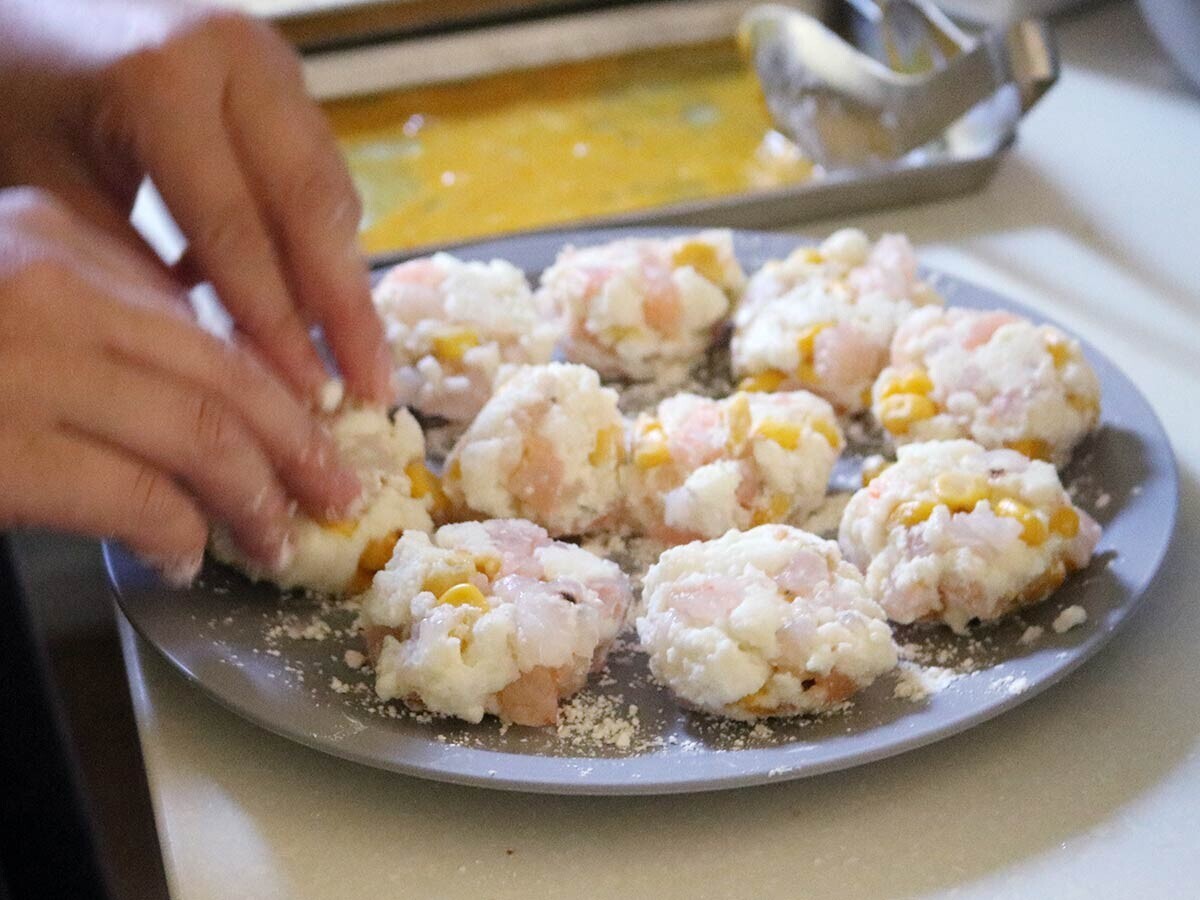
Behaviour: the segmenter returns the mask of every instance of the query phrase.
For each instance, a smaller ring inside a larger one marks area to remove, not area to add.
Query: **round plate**
[[[1084,348],[1103,385],[1103,422],[1063,476],[1105,528],[1093,565],[1072,577],[1050,600],[1005,623],[961,639],[942,629],[902,630],[899,640],[945,668],[930,672],[952,682],[920,699],[902,698],[897,676],[885,677],[854,699],[848,710],[818,718],[774,721],[757,729],[682,711],[649,677],[642,657],[631,647],[617,647],[607,677],[594,680],[559,729],[505,728],[491,718],[477,725],[413,714],[372,698],[368,676],[344,663],[353,611],[249,582],[226,568],[209,563],[193,588],[175,591],[117,546],[105,546],[106,565],[120,605],[138,632],[213,698],[262,727],[322,751],[360,763],[427,778],[516,790],[580,794],[651,794],[727,788],[806,776],[866,763],[939,740],[997,715],[1055,683],[1094,653],[1130,617],[1161,563],[1173,531],[1178,494],[1176,468],[1167,438],[1145,399],[1123,374],[1091,347]],[[479,244],[455,252],[466,259],[506,258],[536,277],[564,243],[593,244],[620,236],[682,234],[682,229],[642,229],[549,233]],[[789,236],[739,231],[735,236],[737,254],[747,271],[785,255],[802,241]],[[1045,318],[984,289],[929,272],[951,305],[1010,309],[1038,321]],[[1050,626],[1058,612],[1074,603],[1087,610],[1086,623],[1059,635]],[[1041,625],[1046,633],[1031,644],[1017,641],[1027,625]]]

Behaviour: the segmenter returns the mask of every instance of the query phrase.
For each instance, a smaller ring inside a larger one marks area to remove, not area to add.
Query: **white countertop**
[[[144,748],[173,893],[182,900],[416,897],[423,898],[881,898],[885,897],[1076,898],[1197,896],[1200,886],[1200,555],[1200,491],[1200,97],[1190,94],[1149,37],[1130,3],[1090,11],[1061,24],[1064,77],[1028,119],[1017,146],[986,190],[968,198],[855,218],[868,229],[908,231],[930,264],[981,282],[1043,309],[1089,339],[1129,374],[1162,417],[1181,463],[1182,497],[1178,538],[1146,607],[1114,642],[1071,678],[1006,715],[949,740],[893,759],[822,777],[726,793],[662,798],[598,799],[518,795],[423,782],[342,762],[262,732],[209,701],[143,646],[133,680]],[[828,222],[804,229],[816,234],[842,223]]]

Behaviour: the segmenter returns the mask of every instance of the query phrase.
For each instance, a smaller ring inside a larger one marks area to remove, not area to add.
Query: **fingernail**
[[[286,532],[279,546],[274,565],[275,572],[281,571],[291,564],[295,556],[295,549],[290,535]]]
[[[149,558],[145,560],[158,571],[163,581],[173,588],[180,589],[191,586],[198,574],[203,564],[203,552],[196,555],[177,558],[170,560]]]
[[[320,389],[318,400],[320,412],[327,415],[335,413],[342,404],[345,397],[345,388],[341,379],[332,378],[325,381]]]

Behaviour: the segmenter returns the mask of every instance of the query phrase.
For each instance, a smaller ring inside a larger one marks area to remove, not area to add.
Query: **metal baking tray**
[[[667,0],[558,14],[479,27],[465,26],[431,34],[370,41],[305,55],[305,76],[310,93],[319,101],[372,94],[393,89],[467,80],[500,73],[668,47],[688,46],[734,36],[741,16],[754,4],[748,0]],[[949,129],[941,140],[896,161],[867,168],[821,173],[804,183],[570,221],[516,233],[531,233],[565,228],[642,224],[755,228],[788,226],[820,218],[947,197],[970,192],[984,185],[1015,138],[1022,108],[1016,90],[1010,84],[996,93]],[[383,263],[468,243],[466,238],[375,255],[372,262]],[[829,8],[831,4],[813,0],[791,4],[813,13]]]

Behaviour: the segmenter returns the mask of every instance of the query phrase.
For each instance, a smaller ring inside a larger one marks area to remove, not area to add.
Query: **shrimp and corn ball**
[[[962,633],[971,621],[991,622],[1021,607],[1039,602],[1059,587],[1069,573],[1087,565],[1100,537],[1100,527],[1087,514],[1073,505],[1053,466],[1008,449],[987,450],[972,441],[958,440],[911,444],[899,448],[898,459],[854,495],[845,509],[838,538],[845,557],[864,571],[867,587],[895,623],[941,622]]]
[[[844,229],[833,234],[817,248],[798,248],[786,260],[769,262],[750,279],[741,305],[735,314],[731,364],[743,390],[762,391],[806,389],[827,398],[842,413],[855,413],[869,406],[871,385],[887,361],[888,348],[898,324],[917,307],[941,303],[940,296],[918,276],[915,255],[905,236],[884,234],[875,245],[858,229]]]
[[[443,486],[447,497],[461,517],[524,518],[539,524],[556,537],[581,534],[612,522],[623,499],[620,472],[624,455],[624,420],[617,408],[617,394],[602,386],[596,372],[583,365],[555,363],[518,368],[504,381],[448,455]]]
[[[568,360],[589,365],[605,377],[638,380],[682,380],[688,369],[708,349],[746,279],[734,255],[729,231],[707,231],[693,236],[668,239],[623,239],[599,246],[563,249],[554,264],[543,273],[539,294],[559,312],[565,332],[563,350]]]
[[[633,425],[627,481],[633,518],[640,529],[666,543],[718,537],[730,529],[796,520],[815,510],[824,500],[828,479],[845,442],[830,404],[807,392],[756,394],[740,392],[720,401],[682,393],[663,401],[653,413],[642,413]]]
[[[507,261],[465,262],[443,252],[433,256],[409,261],[393,267],[377,285],[372,295],[385,327],[396,370],[400,401],[426,415],[461,422],[470,421],[491,395],[501,367],[510,364],[537,364],[549,362],[560,330],[548,311],[536,300],[523,273]]]
[[[941,439],[968,438],[988,448],[1007,447],[1060,466],[1067,462],[1075,445],[1098,424],[1101,388],[1095,373],[1084,358],[1079,343],[1051,325],[1039,325],[1007,312],[955,308],[919,310],[898,329],[892,346],[891,364],[881,373],[873,389],[872,412],[895,444]]]
[[[842,559],[836,544],[787,525],[765,525],[743,532],[731,531],[717,540],[697,542],[666,550],[644,579],[644,612],[636,624],[654,676],[689,706],[717,715],[743,720],[821,712],[837,705],[897,665],[897,651],[882,609],[872,600],[857,569]]]
[[[559,702],[582,689],[590,674],[603,666],[608,650],[623,625],[632,598],[628,581],[617,565],[573,545],[552,541],[544,530],[526,521],[489,520],[444,526],[431,536],[417,531],[403,535],[387,568],[378,574],[363,600],[361,622],[369,656],[375,662],[377,694],[384,700],[399,699],[411,707],[479,722],[486,713],[520,725],[554,725]]]
[[[436,477],[426,468],[424,439],[417,421],[403,408],[390,417],[381,409],[360,408],[341,411],[330,419],[329,426],[342,460],[357,474],[362,486],[359,510],[352,518],[340,521],[318,521],[298,513],[289,529],[289,550],[278,569],[268,570],[247,561],[223,530],[214,530],[211,546],[214,556],[237,567],[256,580],[268,580],[286,589],[303,588],[333,594],[355,594],[369,586],[372,575],[386,564],[398,539],[407,531],[427,532],[433,529],[431,514],[442,501]]]

